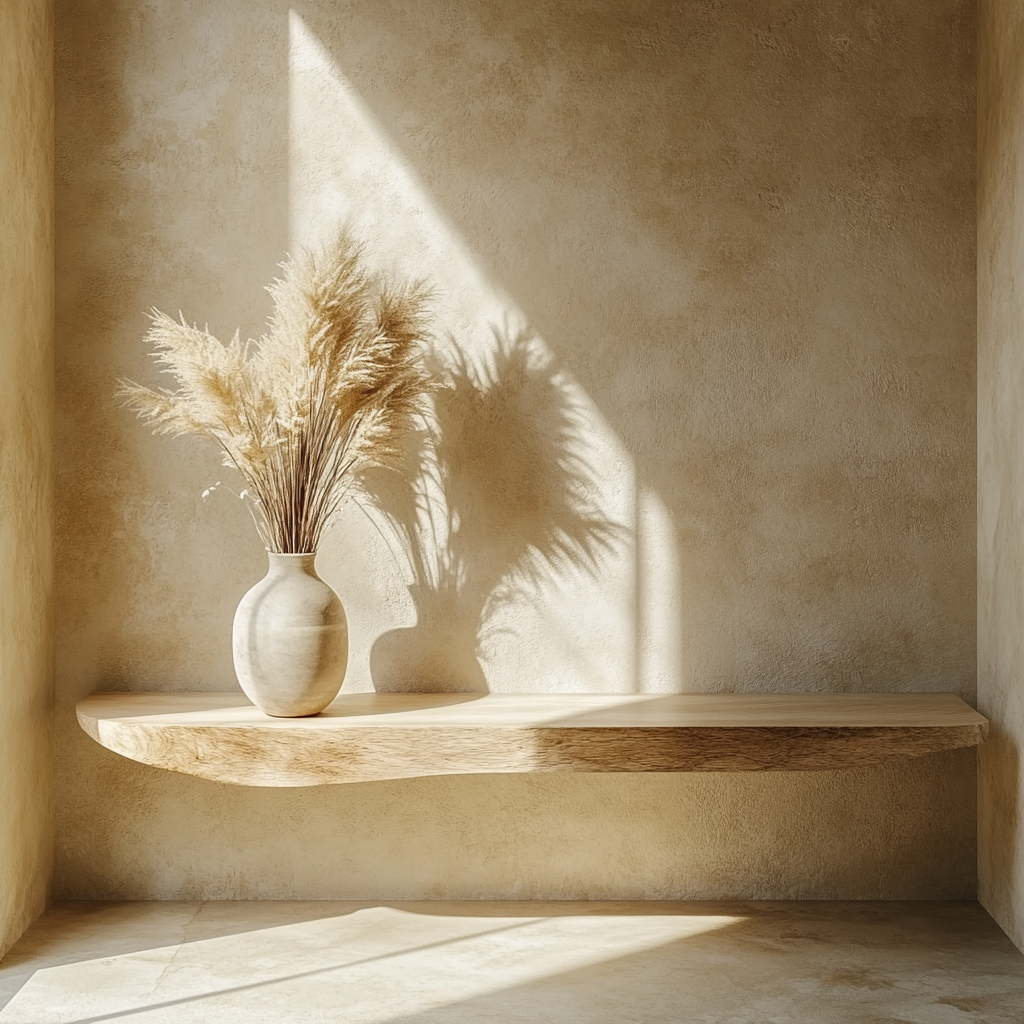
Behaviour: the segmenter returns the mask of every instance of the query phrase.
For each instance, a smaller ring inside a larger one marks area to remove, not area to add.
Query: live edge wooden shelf
[[[863,694],[637,694],[343,694],[320,716],[298,719],[269,718],[236,693],[135,693],[96,693],[76,705],[81,727],[101,745],[144,764],[222,782],[263,787],[294,787],[453,774],[547,772],[801,771],[852,768],[980,744],[987,735],[988,721],[954,695],[945,693]]]

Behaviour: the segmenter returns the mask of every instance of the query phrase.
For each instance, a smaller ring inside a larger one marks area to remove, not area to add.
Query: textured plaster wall
[[[11,0],[0,5],[0,957],[48,902],[52,877],[53,769],[52,569],[53,497],[53,143],[52,12],[49,0]]]
[[[1024,948],[1024,779],[1020,753],[1024,737],[1024,434],[1024,400],[1019,383],[1024,369],[1024,303],[1020,292],[1024,262],[1024,13],[1017,4],[987,0],[979,6],[978,143],[978,692],[979,708],[992,720],[991,738],[981,751],[979,766],[979,897],[985,906],[1020,948]]]
[[[227,473],[205,449],[150,436],[111,400],[116,376],[156,379],[141,346],[149,306],[182,312],[222,336],[259,333],[269,305],[261,289],[287,248],[323,239],[344,218],[367,234],[372,260],[435,280],[440,331],[435,357],[455,382],[437,401],[444,468],[431,522],[417,518],[400,486],[381,495],[403,530],[400,535],[348,507],[317,563],[346,603],[353,641],[347,689],[638,690],[950,690],[974,699],[974,20],[970,2],[859,4],[547,3],[81,2],[67,2],[57,17],[59,748],[58,890],[65,895],[109,897],[967,897],[975,893],[974,758],[970,751],[848,774],[447,778],[287,792],[229,788],[146,769],[99,748],[75,726],[72,704],[95,688],[229,689],[233,606],[263,571],[264,557],[245,512],[225,488],[200,494]]]

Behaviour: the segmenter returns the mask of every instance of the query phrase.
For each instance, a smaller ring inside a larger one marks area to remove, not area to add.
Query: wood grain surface
[[[270,718],[251,705],[241,693],[190,692],[186,693],[94,693],[76,706],[82,728],[101,745],[144,764],[227,783],[261,786],[306,786],[451,774],[542,772],[628,772],[816,770],[851,768],[978,744],[986,738],[988,721],[953,694],[941,693],[869,694],[343,694],[321,715],[299,719]]]

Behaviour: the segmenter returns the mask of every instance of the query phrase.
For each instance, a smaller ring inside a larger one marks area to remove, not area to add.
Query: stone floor
[[[1024,958],[975,903],[408,903],[402,904],[197,902],[193,903],[62,903],[54,905],[0,963],[0,1024],[97,1024],[110,1021],[189,1022],[396,1024],[547,1024],[551,1022],[666,1024],[883,1024],[1024,1023]]]

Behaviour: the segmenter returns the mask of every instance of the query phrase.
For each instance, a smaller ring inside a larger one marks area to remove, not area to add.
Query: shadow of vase
[[[380,635],[373,644],[370,655],[371,677],[377,692],[446,692],[487,693],[488,687],[483,669],[477,656],[478,636],[476,623],[452,611],[435,593],[422,594],[420,585],[409,587],[417,613],[416,625],[389,630]]]

